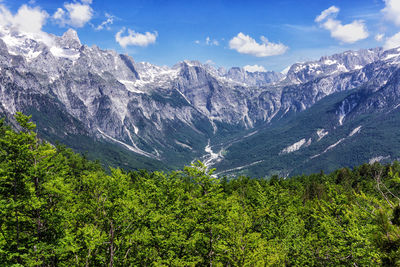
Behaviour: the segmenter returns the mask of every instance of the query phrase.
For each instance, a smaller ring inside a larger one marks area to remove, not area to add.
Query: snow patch
[[[156,158],[155,156],[136,147],[136,144],[135,147],[129,145],[110,136],[105,133],[98,128],[97,129],[100,133],[101,134],[105,137],[113,141],[122,145],[128,149],[129,150],[138,154],[151,158]]]
[[[160,84],[169,82],[177,78],[180,70],[178,69],[173,69],[165,66],[163,67],[158,66],[145,62],[141,62],[136,65],[139,76],[141,78],[135,81],[135,86],[143,86],[150,83],[156,83]]]
[[[42,52],[43,51],[35,51],[35,52],[31,50],[29,51],[27,51],[29,52],[25,55],[28,62],[34,59],[39,56]]]
[[[343,102],[339,109],[339,120],[338,118],[339,125],[343,125],[343,121],[346,115],[346,113],[344,107],[344,102]]]
[[[338,70],[344,72],[348,71],[348,70],[345,66],[344,64],[338,64]]]
[[[259,131],[257,130],[255,131],[250,133],[244,136],[243,139],[251,136],[257,133]]]
[[[132,144],[135,148],[137,148],[133,140],[129,130],[125,127],[125,129]]]
[[[23,46],[23,40],[10,35],[4,35],[2,38],[2,39],[5,43],[9,49],[15,47],[19,47]]]
[[[132,125],[134,129],[134,132],[137,136],[139,131],[138,127],[137,127],[134,125]]]
[[[338,61],[334,60],[327,59],[322,62],[326,65],[332,65],[338,63],[336,62]]]
[[[144,92],[140,90],[139,91],[137,85],[136,87],[137,82],[130,81],[126,80],[118,80],[120,83],[124,85],[127,90],[131,92],[143,94]]]
[[[341,103],[341,104],[337,113],[338,117],[338,119],[339,125],[343,125],[343,122],[346,116],[357,106],[357,102],[354,102],[352,103],[346,99]]]
[[[316,63],[309,63],[308,66],[311,70],[312,69],[319,68],[320,66],[320,64]]]
[[[389,54],[383,59],[386,60],[390,59],[396,57],[400,56],[397,54]]]
[[[19,36],[17,36],[21,38],[16,38],[15,36],[7,35],[6,35],[2,37],[2,39],[6,45],[10,54],[13,55],[22,55],[28,62],[31,61],[37,57],[43,52],[41,51],[35,51],[35,48],[26,40],[23,37]],[[35,43],[37,42],[33,41],[31,42]]]
[[[335,147],[341,143],[346,139],[344,138],[341,139],[335,143],[327,147],[322,153],[318,154],[315,155],[310,157],[310,159],[316,158],[317,157],[327,152]]]
[[[288,71],[289,71],[291,66],[289,66],[287,67],[281,71],[281,74],[286,75],[287,75]]]
[[[362,127],[363,126],[359,126],[354,129],[352,131],[349,135],[349,137],[350,137],[360,132],[360,131]]]
[[[303,65],[304,64],[300,64],[298,65],[294,68],[294,72],[296,73],[301,71],[306,68],[306,65],[305,64]]]
[[[209,120],[213,129],[213,134],[216,134],[217,130],[217,126],[214,121],[214,118],[213,117],[209,117]]]
[[[324,129],[319,129],[317,130],[318,140],[316,141],[320,141],[324,136],[325,138],[326,134],[327,136],[329,132]]]
[[[175,143],[181,146],[190,150],[192,150],[192,147],[184,143],[180,142],[176,140],[175,139]]]
[[[346,139],[344,138],[341,139],[335,143],[331,145],[327,148],[325,149],[323,153],[325,153],[338,145]]]
[[[176,91],[191,105],[192,105],[191,101],[179,90],[177,88]]]
[[[57,46],[54,46],[50,48],[50,52],[56,57],[67,58],[73,61],[77,60],[80,56],[80,54],[78,51],[70,49],[67,49],[61,48]]]
[[[286,154],[291,153],[298,150],[304,146],[305,147],[310,145],[311,143],[311,137],[307,142],[305,138],[304,138],[299,141],[283,149],[279,154]]]

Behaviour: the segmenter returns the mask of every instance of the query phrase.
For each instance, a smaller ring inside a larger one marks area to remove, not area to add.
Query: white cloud
[[[325,29],[330,31],[332,37],[345,43],[354,43],[360,40],[367,38],[369,34],[363,20],[355,20],[348,24],[343,25],[341,21],[335,19],[340,9],[334,6],[331,7],[321,12],[321,14],[315,18],[315,21],[319,23],[321,27]]]
[[[48,16],[47,12],[40,9],[40,7],[30,7],[26,5],[22,5],[18,10],[16,14],[14,15],[5,7],[1,5],[0,8],[0,25],[4,27],[4,26],[8,26],[16,28],[21,31],[26,32],[40,33],[43,26],[46,22]]]
[[[59,20],[63,20],[64,17],[66,12],[61,8],[58,8],[56,12],[54,13],[52,17],[54,18],[52,19]]]
[[[329,16],[334,15],[335,15],[339,12],[339,8],[335,7],[337,6],[332,6],[327,9],[321,12],[321,14],[315,18],[315,22],[320,22]]]
[[[381,33],[380,34],[376,34],[375,36],[375,40],[379,42],[382,41],[385,35],[386,34]]]
[[[334,20],[329,18],[322,26],[326,29],[330,31],[332,37],[345,43],[354,43],[360,40],[367,38],[369,34],[364,23],[364,22],[356,20],[349,24],[342,25],[340,21]]]
[[[400,32],[399,32],[394,35],[386,39],[385,43],[383,47],[385,50],[395,48],[400,47]]]
[[[219,46],[219,44],[220,44],[218,40],[214,39],[212,39],[208,36],[207,36],[204,42],[203,42],[199,40],[195,40],[194,43],[197,44],[204,44],[208,46]]]
[[[381,10],[383,12],[386,19],[392,21],[395,25],[400,26],[400,1],[398,0],[384,0],[385,4],[385,8]]]
[[[264,57],[284,54],[287,51],[288,47],[280,43],[275,43],[269,42],[263,35],[261,38],[262,42],[258,43],[252,38],[248,35],[246,35],[240,32],[240,33],[229,41],[229,45],[230,49],[236,50],[240,53],[245,54],[249,54],[258,57]]]
[[[115,18],[114,16],[107,13],[104,15],[106,16],[106,20],[104,21],[96,27],[95,26],[95,30],[99,31],[105,29],[110,30],[110,24],[111,26],[114,22],[114,18]]]
[[[124,36],[122,36],[126,29],[122,28],[115,36],[117,42],[123,47],[130,46],[128,45],[140,46],[144,47],[149,45],[155,43],[158,33],[156,32],[153,33],[147,32],[143,34],[142,33],[138,33],[132,30],[128,29],[128,35]]]
[[[88,21],[90,21],[93,15],[93,10],[90,6],[92,0],[82,0],[82,2],[66,3],[64,5],[64,9],[60,8],[53,14],[53,19],[62,26],[66,26],[67,25],[79,28],[84,26]]]
[[[219,44],[219,42],[217,40],[213,39],[211,39],[211,38],[207,36],[206,39],[206,45],[208,45],[213,46],[211,45],[218,46]]]
[[[204,63],[210,65],[214,65],[217,64],[210,59],[209,59]]]
[[[242,68],[248,72],[264,72],[268,71],[262,66],[258,65],[247,65]]]
[[[0,5],[0,24],[2,27],[9,26],[12,24],[13,16],[9,10],[2,5]]]

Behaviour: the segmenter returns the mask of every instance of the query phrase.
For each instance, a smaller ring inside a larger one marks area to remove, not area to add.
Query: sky
[[[182,60],[197,60],[220,67],[245,67],[248,71],[282,70],[293,63],[319,59],[320,57],[351,50],[379,47],[387,49],[400,46],[400,0],[266,0],[132,0],[128,1],[116,0],[111,1],[101,0],[0,0],[0,27],[14,26],[23,31],[43,32],[61,35],[71,27],[78,32],[81,43],[89,46],[96,45],[102,49],[112,49],[118,52],[132,56],[135,61],[145,61],[153,64],[171,66]]]

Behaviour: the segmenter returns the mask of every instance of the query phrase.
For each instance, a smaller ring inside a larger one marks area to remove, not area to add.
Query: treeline
[[[245,176],[230,180],[225,178],[217,179],[201,163],[170,173],[140,171],[128,172],[113,168],[109,174],[98,164],[61,146],[55,147],[38,139],[34,131],[35,126],[25,114],[17,113],[16,118],[21,128],[18,132],[0,121],[0,266],[161,266],[284,266],[353,266],[400,265],[400,215],[399,200],[400,192],[399,163],[386,166],[366,164],[354,169],[341,169],[329,175],[323,173],[286,179],[275,177],[267,179],[252,179]]]

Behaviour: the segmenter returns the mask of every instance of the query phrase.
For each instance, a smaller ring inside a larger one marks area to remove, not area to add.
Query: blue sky
[[[256,66],[252,69],[262,69],[279,71],[296,62],[317,59],[322,56],[351,49],[370,48],[380,46],[388,48],[400,45],[400,0],[343,0],[339,1],[319,0],[242,1],[232,0],[193,1],[187,0],[140,0],[134,1],[68,0],[64,1],[50,0],[1,0],[0,27],[7,21],[14,25],[26,23],[22,15],[32,19],[26,28],[60,35],[69,28],[73,28],[77,31],[82,43],[90,46],[95,44],[104,49],[113,49],[132,56],[136,61],[145,61],[159,65],[171,65],[186,59],[197,60],[225,67],[240,66]]]

